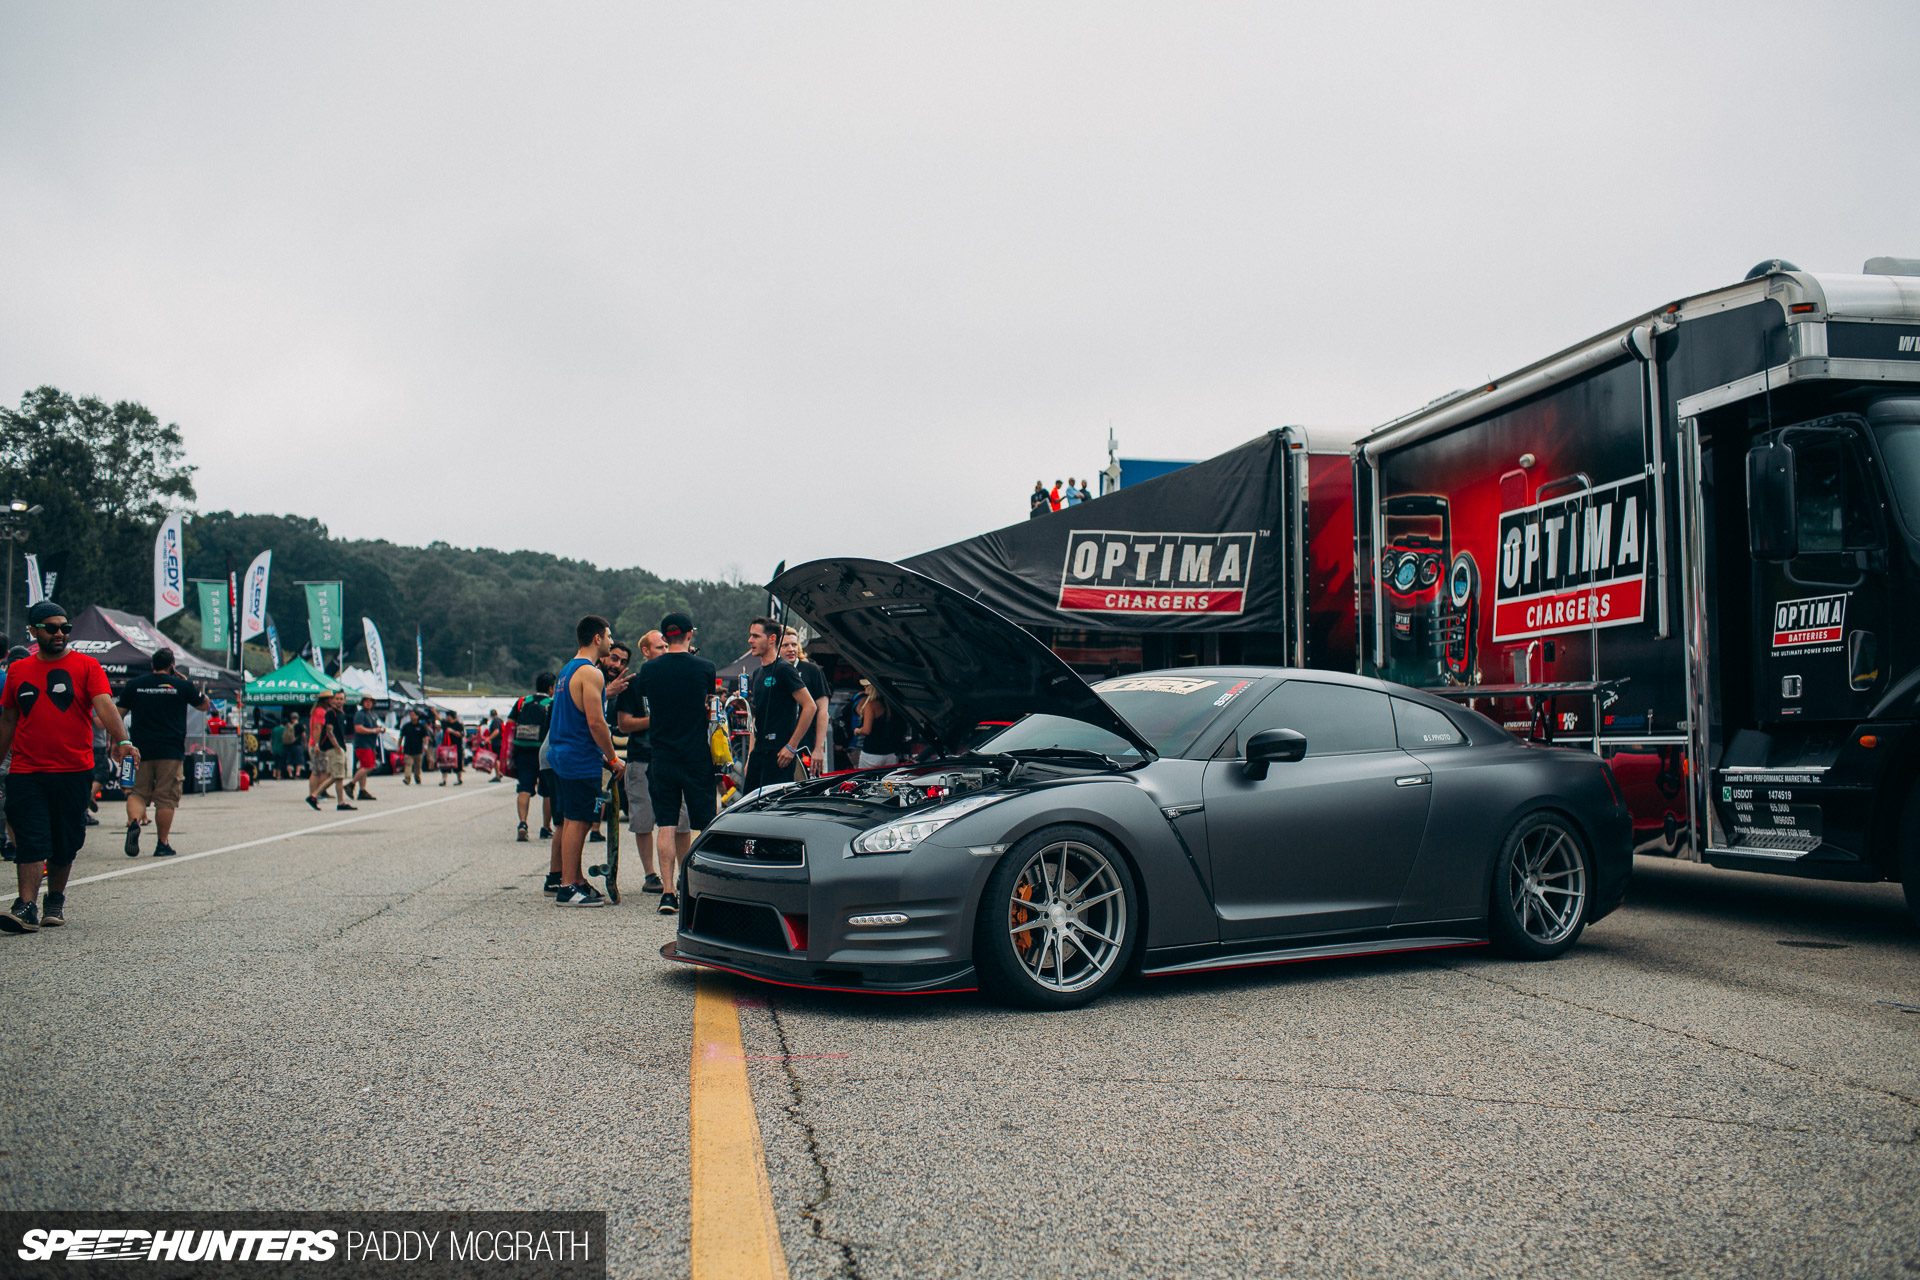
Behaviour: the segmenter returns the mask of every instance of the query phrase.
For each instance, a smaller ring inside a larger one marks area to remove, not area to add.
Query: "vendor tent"
[[[312,702],[321,696],[343,688],[340,683],[317,670],[303,658],[296,657],[275,671],[247,682],[245,697],[248,702],[258,705],[294,705]]]
[[[133,679],[151,673],[151,654],[164,647],[175,651],[177,671],[204,687],[212,697],[231,700],[242,690],[242,680],[239,673],[217,667],[197,657],[164,635],[152,622],[143,617],[91,605],[72,619],[74,628],[69,643],[70,649],[98,659],[115,689]]]

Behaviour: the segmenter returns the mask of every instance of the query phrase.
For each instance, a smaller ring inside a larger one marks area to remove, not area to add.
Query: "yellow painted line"
[[[698,978],[695,1002],[691,1075],[691,1273],[694,1280],[787,1280],[788,1270],[774,1212],[763,1145],[750,1091],[737,1010],[727,980],[702,971]]]

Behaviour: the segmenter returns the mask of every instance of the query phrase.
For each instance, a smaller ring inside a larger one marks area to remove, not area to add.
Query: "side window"
[[[1872,512],[1873,490],[1868,481],[1859,448],[1852,434],[1843,430],[1819,429],[1787,432],[1786,441],[1793,450],[1798,548],[1800,556],[1831,555],[1879,547],[1880,541]]]
[[[1466,737],[1453,721],[1437,710],[1400,698],[1390,698],[1395,720],[1399,746],[1408,752],[1465,745]]]
[[[1287,681],[1260,703],[1237,731],[1234,750],[1243,757],[1248,738],[1262,731],[1275,728],[1293,729],[1308,737],[1308,757],[1395,749],[1397,742],[1389,696],[1369,690],[1296,679]]]

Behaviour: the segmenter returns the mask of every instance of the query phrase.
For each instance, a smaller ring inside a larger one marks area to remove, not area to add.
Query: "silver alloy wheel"
[[[1009,929],[1016,957],[1029,979],[1048,990],[1061,993],[1078,992],[1101,980],[1116,965],[1124,950],[1127,913],[1124,884],[1108,858],[1089,844],[1068,840],[1047,844],[1033,854],[1016,877],[1007,910]]]
[[[1507,868],[1510,899],[1516,919],[1528,937],[1542,946],[1554,946],[1569,937],[1582,921],[1587,893],[1586,868],[1575,837],[1558,822],[1548,821],[1525,833]]]

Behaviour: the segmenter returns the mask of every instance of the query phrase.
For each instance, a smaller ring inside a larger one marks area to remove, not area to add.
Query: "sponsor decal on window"
[[[1219,682],[1214,680],[1161,676],[1146,677],[1124,677],[1103,681],[1093,686],[1099,693],[1149,692],[1185,695],[1213,687]]]
[[[1781,602],[1774,606],[1772,647],[1774,651],[1819,645],[1838,644],[1844,636],[1844,614],[1847,595],[1843,593]]]
[[[1645,617],[1647,480],[1643,475],[1501,513],[1498,519],[1498,548],[1493,639],[1503,641],[1636,623]]]
[[[1139,614],[1239,614],[1244,611],[1255,535],[1251,533],[1147,533],[1134,531],[1076,530],[1069,535],[1058,605],[1062,611]]]

